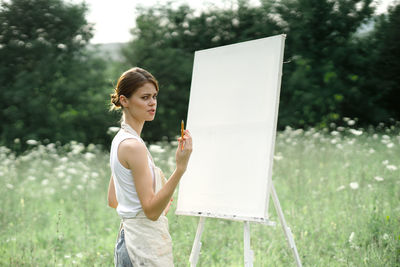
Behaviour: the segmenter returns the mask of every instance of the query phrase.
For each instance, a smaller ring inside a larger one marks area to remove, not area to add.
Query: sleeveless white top
[[[117,211],[118,215],[122,218],[134,218],[142,209],[142,208],[135,186],[132,173],[130,169],[125,168],[120,162],[118,158],[118,148],[121,142],[127,139],[135,139],[143,143],[144,143],[142,139],[138,136],[121,129],[116,135],[113,139],[111,146],[110,155],[110,165],[112,174],[114,178],[114,184],[115,188],[116,198],[118,202]],[[148,154],[148,164],[151,171],[154,182],[155,177],[152,160]]]

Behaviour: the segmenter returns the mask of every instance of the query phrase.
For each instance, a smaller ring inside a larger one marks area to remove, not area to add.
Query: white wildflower
[[[6,184],[6,186],[8,189],[12,189],[15,187],[11,184]]]
[[[382,135],[382,139],[385,140],[390,140],[390,136],[386,135]]]
[[[340,126],[336,128],[338,129],[337,130],[341,132],[345,130],[345,128],[341,126]]]
[[[90,160],[95,158],[95,154],[91,153],[92,152],[88,152],[84,154],[84,156],[86,160]]]
[[[99,174],[96,172],[92,172],[91,175],[94,179],[95,178],[99,177]]]
[[[120,129],[119,127],[109,127],[107,131],[108,136],[109,135],[112,135],[118,132]]]
[[[68,47],[64,44],[61,43],[57,45],[57,49],[58,48],[62,50],[64,50]]]
[[[162,153],[166,150],[161,147],[161,146],[153,144],[151,145],[150,145],[149,149],[151,152],[158,153]]]
[[[28,140],[25,142],[29,145],[37,145],[38,143],[38,141],[31,139],[29,140]]]
[[[68,173],[73,174],[77,174],[78,173],[76,169],[74,168],[69,168],[67,171]]]
[[[374,179],[377,181],[382,181],[385,179],[379,176],[375,176]]]
[[[45,180],[42,180],[41,184],[45,186],[46,185],[50,182],[49,181],[48,179],[43,179]]]
[[[373,134],[372,138],[373,136],[373,139],[377,139],[378,138],[378,134]]]
[[[387,146],[389,148],[391,148],[395,145],[392,143],[388,143]]]
[[[388,240],[389,239],[389,235],[386,233],[384,233],[382,237],[384,240]]]
[[[369,152],[371,154],[375,153],[375,151],[373,148],[369,149],[368,153]]]
[[[36,177],[32,176],[28,176],[27,179],[31,181],[35,181],[36,179]]]
[[[346,123],[350,126],[352,126],[356,123],[355,122],[354,120],[350,120]]]
[[[83,257],[83,254],[82,253],[78,253],[77,252],[76,257],[81,258]]]
[[[353,243],[353,241],[355,234],[356,233],[352,232],[349,237],[349,241],[348,239],[349,243]]]
[[[19,144],[20,143],[20,139],[19,138],[15,138],[14,141],[14,143]]]
[[[388,165],[386,166],[388,170],[394,171],[397,170],[397,167],[393,165]]]
[[[332,136],[336,136],[340,134],[339,133],[338,131],[332,131],[331,134]]]
[[[345,189],[345,187],[346,186],[343,185],[339,186],[336,190],[336,191],[340,191]]]
[[[67,157],[63,157],[59,160],[63,163],[65,163],[69,160],[68,159]]]
[[[80,185],[78,185],[75,187],[79,190],[83,190],[83,186],[79,184]]]
[[[384,165],[388,165],[389,163],[389,161],[387,160],[385,160],[381,163]]]
[[[278,161],[283,159],[283,156],[278,154],[279,155],[275,155],[273,156],[274,160]]]
[[[358,136],[362,134],[363,132],[360,130],[351,129],[348,131],[354,135]]]
[[[71,258],[71,255],[64,255],[64,258],[68,258],[67,259]]]
[[[349,185],[351,189],[355,190],[359,188],[359,184],[356,182],[351,182]]]
[[[60,172],[57,174],[58,178],[64,178],[65,177],[65,173],[61,172]]]

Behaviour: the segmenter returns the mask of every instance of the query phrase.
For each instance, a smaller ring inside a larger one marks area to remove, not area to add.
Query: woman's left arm
[[[108,205],[113,208],[117,208],[118,204],[116,197],[115,190],[114,182],[113,180],[113,176],[111,175],[109,184],[108,193]]]

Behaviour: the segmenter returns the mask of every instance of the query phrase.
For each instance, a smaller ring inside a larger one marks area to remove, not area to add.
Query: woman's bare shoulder
[[[119,146],[118,151],[118,155],[121,161],[132,167],[131,165],[135,163],[139,163],[143,161],[143,160],[147,160],[147,149],[145,145],[141,142],[138,140],[133,138],[129,138],[122,141]]]

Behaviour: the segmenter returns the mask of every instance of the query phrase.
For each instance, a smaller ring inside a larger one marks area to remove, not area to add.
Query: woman
[[[145,121],[152,121],[155,116],[157,106],[158,84],[155,78],[145,70],[135,67],[122,74],[118,81],[115,91],[111,96],[112,109],[122,109],[122,119],[121,128],[112,141],[110,156],[111,175],[108,193],[108,205],[116,209],[121,219],[121,224],[115,249],[115,266],[173,266],[171,238],[168,231],[168,221],[165,215],[171,204],[173,192],[185,171],[192,151],[192,139],[189,131],[185,130],[183,139],[179,138],[179,145],[176,152],[176,167],[170,178],[166,181],[161,171],[155,166],[150,154],[140,136]]]

